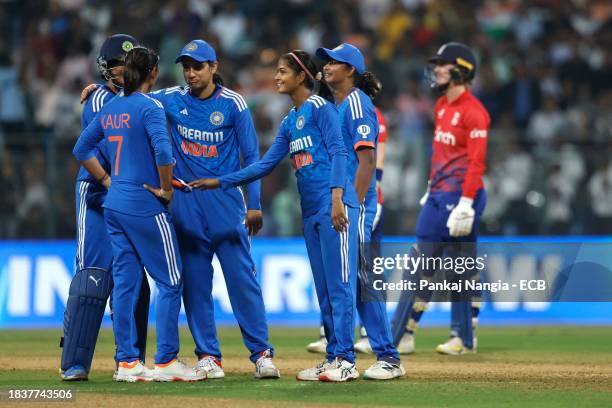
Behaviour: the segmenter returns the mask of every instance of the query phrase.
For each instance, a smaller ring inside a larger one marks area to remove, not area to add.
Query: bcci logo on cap
[[[128,52],[134,48],[134,46],[132,42],[128,41],[124,41],[121,46],[122,50],[126,52]]]
[[[362,134],[362,138],[367,138],[371,131],[371,128],[367,125],[360,125],[359,127],[358,125],[357,131],[361,136]]]
[[[221,125],[224,121],[224,115],[220,112],[216,111],[211,114],[209,119],[212,124],[216,126],[217,126]]]
[[[197,49],[197,44],[193,42],[192,42],[185,47],[187,51],[191,52]]]
[[[304,127],[305,123],[305,119],[304,116],[299,116],[297,120],[296,121],[296,127],[299,131],[300,130]]]

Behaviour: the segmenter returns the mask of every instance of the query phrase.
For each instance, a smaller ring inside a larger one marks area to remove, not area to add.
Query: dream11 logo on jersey
[[[310,165],[314,162],[312,156],[306,149],[314,147],[311,136],[306,136],[304,137],[298,138],[290,142],[290,153],[294,170],[297,170],[305,166]]]
[[[178,133],[185,139],[193,140],[194,141],[182,140],[181,147],[183,153],[191,156],[211,158],[217,158],[218,154],[217,145],[209,145],[201,144],[195,141],[202,141],[212,143],[221,143],[224,139],[223,131],[210,132],[196,129],[188,128],[178,124],[177,127]],[[219,112],[218,114],[222,116]]]

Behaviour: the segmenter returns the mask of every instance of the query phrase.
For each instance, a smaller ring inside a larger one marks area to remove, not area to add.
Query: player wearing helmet
[[[453,42],[443,45],[429,61],[426,76],[432,88],[443,94],[435,104],[434,119],[435,129],[428,190],[420,202],[422,206],[417,223],[416,232],[418,244],[414,249],[416,256],[438,257],[443,256],[474,256],[478,221],[485,207],[486,197],[482,177],[485,170],[486,151],[490,118],[487,111],[480,102],[470,91],[470,85],[476,74],[477,62],[473,51],[464,44]],[[451,339],[435,348],[439,353],[456,355],[475,350],[476,346],[473,330],[479,309],[466,298],[455,298],[451,307]],[[400,352],[408,353],[414,350],[414,332],[431,296],[431,292],[423,291],[413,294],[405,293],[404,302],[400,302],[392,323],[394,338]],[[435,270],[421,269],[421,277],[427,279],[434,274]]]
[[[61,367],[60,372],[63,380],[68,381],[87,380],[105,307],[113,285],[111,269],[112,261],[111,247],[104,220],[102,205],[106,197],[107,190],[100,180],[95,179],[81,166],[77,177],[76,188],[77,247],[75,260],[76,272],[70,286],[68,299],[64,315],[64,334],[60,342],[62,348]],[[96,61],[101,75],[106,82],[100,85],[85,105],[82,115],[82,126],[84,130],[107,102],[119,93],[123,86],[123,73],[125,56],[137,43],[135,38],[126,34],[116,34],[107,38],[102,45]],[[139,357],[144,361],[146,341],[150,290],[147,280],[143,279],[142,287],[135,314],[138,331],[138,345],[143,354]],[[96,147],[96,156],[105,169],[110,172],[105,142]]]

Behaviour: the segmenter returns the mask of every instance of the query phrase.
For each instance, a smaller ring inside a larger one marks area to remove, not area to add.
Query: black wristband
[[[383,169],[376,168],[376,181],[380,182],[382,180],[383,174]]]

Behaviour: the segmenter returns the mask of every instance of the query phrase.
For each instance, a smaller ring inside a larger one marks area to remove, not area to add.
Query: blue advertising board
[[[0,329],[11,328],[62,327],[63,312],[74,267],[75,242],[71,241],[0,241]],[[253,239],[252,251],[270,325],[316,326],[319,321],[319,313],[306,250],[302,239]],[[612,324],[612,302],[531,302],[518,298],[501,302],[485,302],[481,315],[481,325],[568,324]],[[516,249],[505,254],[502,249],[497,260],[498,276],[511,273],[518,273],[527,279],[536,279],[544,273],[540,268],[546,268],[546,263],[530,259],[539,246],[572,241],[548,239],[529,240],[504,238],[500,240],[492,239],[484,240],[490,242],[523,242],[530,250],[525,253],[517,253]],[[216,322],[221,325],[235,325],[220,266],[215,258],[215,270],[213,296],[215,300]],[[449,321],[449,303],[433,303],[423,320],[423,325],[446,325]],[[609,259],[612,266],[612,251],[608,251],[609,244],[598,247],[600,259]],[[411,241],[410,236],[388,240],[392,242]],[[591,242],[610,244],[610,239],[595,239]],[[390,314],[397,305],[390,302],[388,308]],[[104,324],[110,324],[108,307]],[[576,242],[585,242],[585,237],[578,237]],[[181,322],[185,323],[184,312],[181,312]],[[155,293],[152,289],[152,308]]]

